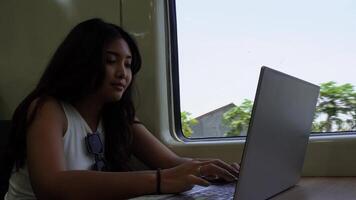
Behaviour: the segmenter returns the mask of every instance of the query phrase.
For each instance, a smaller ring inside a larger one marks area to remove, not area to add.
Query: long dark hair
[[[107,23],[100,19],[95,18],[83,22],[74,27],[57,49],[44,72],[37,86],[20,104],[15,111],[13,116],[10,137],[9,154],[11,158],[10,163],[13,167],[14,163],[18,169],[24,165],[26,157],[26,133],[29,126],[33,120],[37,110],[43,103],[47,97],[53,97],[59,101],[66,102],[72,104],[86,96],[95,92],[102,84],[105,74],[105,66],[104,47],[114,40],[120,38],[126,41],[128,45],[132,55],[131,69],[132,73],[132,81],[120,100],[104,105],[102,112],[102,116],[105,138],[105,157],[110,171],[124,171],[129,170],[127,163],[131,154],[132,135],[130,131],[130,126],[135,122],[135,111],[132,99],[132,84],[135,75],[139,70],[141,66],[141,57],[137,45],[130,35],[117,25]],[[29,107],[36,98],[38,100],[34,110],[31,115],[27,118]]]

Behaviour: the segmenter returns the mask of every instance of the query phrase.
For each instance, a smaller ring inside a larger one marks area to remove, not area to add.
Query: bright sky
[[[246,98],[253,101],[260,68],[264,65],[317,84],[329,81],[335,81],[340,84],[349,83],[356,85],[356,0],[300,0],[296,1],[280,0],[251,0],[247,1],[235,0],[176,0],[177,12],[181,106],[181,110],[190,112],[193,118],[233,102],[238,105]]]

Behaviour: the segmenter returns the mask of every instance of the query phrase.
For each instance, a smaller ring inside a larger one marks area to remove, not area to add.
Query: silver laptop
[[[178,195],[152,196],[152,199],[222,199],[257,200],[270,198],[295,185],[299,180],[301,173],[310,132],[319,92],[319,87],[302,80],[266,67],[262,67],[261,70],[250,122],[243,154],[238,182],[224,185],[214,185],[207,187],[196,186],[192,190]],[[144,199],[150,199],[146,195]]]

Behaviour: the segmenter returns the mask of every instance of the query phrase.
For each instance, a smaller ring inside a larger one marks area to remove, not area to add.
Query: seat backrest
[[[8,182],[11,171],[8,167],[8,163],[9,159],[7,154],[6,153],[7,151],[10,132],[11,121],[9,120],[0,120],[0,199],[2,199],[7,191],[8,189]]]

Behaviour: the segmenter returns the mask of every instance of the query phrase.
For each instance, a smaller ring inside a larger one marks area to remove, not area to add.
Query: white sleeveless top
[[[71,105],[65,103],[61,103],[63,109],[65,113],[67,120],[67,129],[63,138],[64,151],[64,155],[66,163],[66,170],[89,170],[94,163],[95,159],[93,155],[90,155],[87,151],[85,143],[85,138],[88,133],[93,133],[93,132],[77,110]],[[31,200],[36,199],[31,186],[28,171],[26,163],[25,166],[17,171],[15,171],[14,169],[9,181],[9,188],[7,193],[5,196],[5,200]],[[103,131],[102,122],[100,121],[96,132],[99,133],[101,140],[104,145],[104,136]]]

